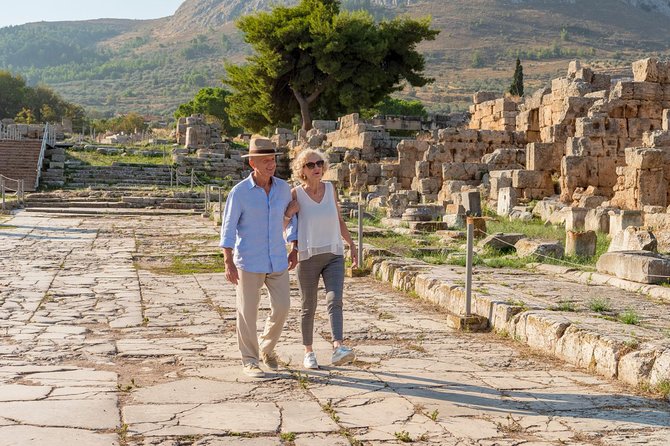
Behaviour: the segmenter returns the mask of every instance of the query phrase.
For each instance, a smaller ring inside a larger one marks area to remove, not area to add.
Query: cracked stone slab
[[[304,433],[327,432],[336,432],[341,428],[324,412],[319,404],[313,402],[295,401],[289,401],[280,403],[282,414],[282,432]]]
[[[259,434],[275,433],[279,430],[281,422],[279,409],[275,403],[247,402],[232,403],[227,402],[218,404],[208,404],[186,405],[182,404],[162,405],[131,405],[123,408],[123,418],[129,427],[128,432],[134,435],[154,436],[181,435],[224,434],[228,432]]]
[[[94,400],[59,400],[8,402],[0,404],[0,417],[11,419],[21,424],[55,427],[62,427],[88,429],[116,429],[120,424],[116,398],[113,396],[109,398]]]
[[[57,428],[30,426],[23,425],[21,426],[4,426],[0,427],[0,442],[6,446],[14,445],[18,446],[37,445],[62,446],[84,445],[89,446],[119,446],[117,434],[91,432],[80,429]]]
[[[209,403],[241,398],[246,396],[256,387],[250,384],[240,383],[219,382],[210,380],[192,378],[165,383],[145,388],[141,388],[133,392],[133,402],[147,404],[165,404],[178,402],[183,403]]]

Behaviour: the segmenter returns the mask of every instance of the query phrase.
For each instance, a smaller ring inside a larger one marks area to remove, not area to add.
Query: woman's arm
[[[352,238],[344,220],[342,216],[340,207],[339,200],[335,187],[333,187],[334,196],[338,217],[341,235],[349,247],[350,253],[352,260],[352,266],[357,268],[358,264],[358,255],[357,248]]]

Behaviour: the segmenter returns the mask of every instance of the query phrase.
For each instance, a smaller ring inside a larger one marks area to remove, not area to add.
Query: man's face
[[[249,158],[249,165],[253,168],[257,175],[260,175],[264,177],[269,177],[275,174],[276,167],[276,157],[273,155],[268,155],[266,156],[258,156]]]

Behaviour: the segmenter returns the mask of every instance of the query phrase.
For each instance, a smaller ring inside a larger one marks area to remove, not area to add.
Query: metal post
[[[0,178],[0,194],[2,198],[2,211],[6,210],[5,209],[5,183],[4,178]]]
[[[20,191],[20,195],[19,202],[21,206],[25,206],[25,186],[24,181],[26,180],[21,179],[19,185]]]
[[[210,185],[208,184],[206,184],[204,194],[205,192],[205,213],[209,214],[209,189]]]
[[[465,314],[466,317],[471,316],[471,304],[472,282],[473,251],[474,225],[472,218],[468,217],[467,220],[467,242],[466,265],[466,291]]]
[[[218,192],[219,211],[219,222],[222,222],[222,215],[223,211],[222,206],[222,189],[219,185]]]
[[[193,190],[194,184],[194,169],[192,169],[191,173],[191,177],[190,190]]]
[[[363,221],[364,205],[363,207],[364,199],[364,195],[362,191],[359,196],[358,205],[358,263],[358,267],[362,269],[363,261]]]

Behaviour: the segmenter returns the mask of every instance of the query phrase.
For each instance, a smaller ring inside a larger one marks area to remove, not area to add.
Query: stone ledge
[[[501,293],[491,296],[473,292],[471,304],[472,314],[488,320],[490,329],[506,334],[536,350],[563,360],[578,367],[611,378],[615,378],[634,386],[649,385],[654,386],[665,381],[670,381],[670,340],[654,339],[655,332],[635,326],[635,333],[628,335],[623,332],[622,324],[573,313],[551,311],[538,303],[531,309],[526,302],[518,302],[518,292],[510,288],[507,300]],[[372,258],[366,253],[367,264],[372,265],[372,273],[376,279],[392,283],[395,288],[408,292],[413,292],[418,296],[442,307],[449,313],[456,315],[465,313],[465,290],[461,284],[458,272],[451,274],[440,271],[436,267],[417,260],[396,257]],[[568,274],[579,279],[584,274],[573,269],[550,265],[541,265],[538,269],[551,273]]]
[[[539,270],[564,277],[568,276],[572,279],[580,283],[587,284],[591,283],[596,284],[613,286],[628,291],[641,293],[650,295],[652,297],[664,300],[670,302],[670,288],[651,284],[640,283],[597,272],[587,272],[578,270],[573,268],[563,267],[558,265],[540,264],[534,266]]]

